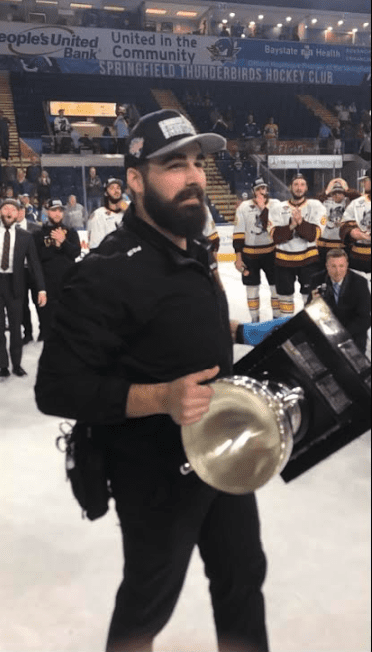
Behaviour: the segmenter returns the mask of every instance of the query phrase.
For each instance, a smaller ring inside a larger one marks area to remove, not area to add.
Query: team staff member
[[[197,422],[208,409],[214,391],[204,383],[219,375],[232,374],[232,346],[226,297],[210,267],[210,257],[201,235],[206,221],[204,156],[225,148],[225,139],[215,134],[197,134],[191,123],[177,111],[165,110],[143,117],[128,137],[126,158],[127,178],[133,201],[120,228],[106,238],[98,252],[85,258],[69,276],[56,317],[52,335],[41,357],[35,394],[41,411],[91,423],[97,438],[101,437],[107,453],[108,471],[123,533],[125,562],[124,579],[119,589],[108,639],[107,652],[150,652],[153,640],[170,618],[180,593],[194,546],[198,544],[209,579],[220,651],[229,652],[267,652],[262,589],[266,566],[259,535],[259,523],[254,495],[232,496],[213,490],[193,474],[183,478],[178,469],[186,462],[181,442],[180,426]]]
[[[276,286],[280,303],[281,314],[284,318],[294,313],[294,292],[296,279],[300,281],[304,304],[306,304],[309,295],[311,278],[319,267],[319,254],[317,244],[327,220],[324,208],[320,201],[307,199],[308,185],[304,175],[298,174],[293,178],[290,188],[292,197],[288,201],[282,202],[279,210],[271,213],[269,230],[276,246]]]
[[[259,295],[261,280],[261,269],[265,272],[271,291],[271,299],[274,318],[279,318],[281,314],[275,283],[275,246],[272,238],[268,232],[268,224],[270,220],[270,213],[275,209],[280,209],[280,201],[269,198],[268,187],[263,178],[258,178],[255,183],[253,190],[254,196],[252,200],[243,202],[237,209],[233,240],[233,244],[236,254],[236,269],[242,273],[242,279],[247,291],[248,306],[252,323],[260,322],[260,299]]]
[[[340,322],[349,332],[360,350],[365,354],[367,343],[367,334],[371,321],[371,296],[366,279],[349,269],[348,257],[345,251],[338,249],[327,252],[326,271],[321,272],[313,277],[311,287],[313,297],[319,296],[319,289],[322,285],[322,296]]]
[[[40,307],[45,306],[47,301],[43,274],[37,255],[32,235],[26,231],[16,227],[20,206],[18,201],[11,199],[5,199],[2,204],[0,210],[0,346],[0,377],[5,378],[9,376],[9,358],[6,348],[5,323],[5,308],[8,317],[10,336],[10,356],[13,367],[13,373],[20,377],[27,375],[21,365],[22,357],[22,342],[21,327],[24,297],[26,291],[25,282],[25,262],[27,261],[38,291],[38,302]]]
[[[117,229],[123,219],[124,213],[122,203],[123,187],[123,183],[120,179],[110,178],[107,182],[105,188],[104,206],[93,212],[88,221],[88,243],[91,250],[96,249],[107,235]]]
[[[351,245],[350,260],[350,267],[355,270],[369,274],[371,273],[371,168],[360,180],[364,183],[364,192],[363,196],[353,201],[344,213],[343,220],[341,226],[341,236],[345,243]]]
[[[48,305],[39,313],[40,323],[40,330],[39,341],[44,340],[49,335],[51,323],[59,296],[61,291],[63,278],[67,271],[74,265],[75,261],[80,255],[81,251],[80,238],[76,231],[68,228],[63,224],[64,210],[62,202],[58,199],[50,199],[47,204],[48,223],[42,226],[41,230],[34,233],[34,237],[37,249],[42,266],[48,294]]]

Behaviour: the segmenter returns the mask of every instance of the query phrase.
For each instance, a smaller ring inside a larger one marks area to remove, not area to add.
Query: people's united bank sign
[[[292,42],[279,42],[250,39],[220,38],[120,30],[73,28],[42,25],[38,26],[0,22],[0,64],[3,69],[31,72],[89,73],[107,76],[162,78],[209,81],[223,81],[318,85],[361,85],[370,81],[370,49]]]

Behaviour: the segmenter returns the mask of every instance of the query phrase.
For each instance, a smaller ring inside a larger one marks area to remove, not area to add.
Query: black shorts
[[[244,264],[250,273],[249,276],[242,276],[244,286],[259,286],[261,282],[261,270],[264,271],[270,286],[275,286],[275,253],[271,251],[271,253],[259,255],[258,257],[253,258],[243,253],[242,258]]]
[[[276,287],[278,295],[285,296],[293,295],[295,291],[295,282],[297,278],[301,285],[301,293],[307,296],[310,292],[312,277],[319,272],[319,263],[314,263],[303,267],[284,267],[276,266]]]

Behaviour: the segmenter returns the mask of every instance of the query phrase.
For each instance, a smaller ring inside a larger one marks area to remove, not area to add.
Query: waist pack
[[[65,464],[67,479],[71,485],[72,491],[83,512],[83,516],[92,521],[104,516],[109,508],[109,500],[111,496],[106,470],[106,466],[104,454],[101,448],[93,439],[91,426],[78,422],[74,425],[64,421],[60,426],[61,435],[57,438],[56,443],[58,449],[65,454]]]

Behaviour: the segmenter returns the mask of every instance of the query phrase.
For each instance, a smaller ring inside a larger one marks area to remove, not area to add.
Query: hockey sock
[[[278,295],[279,300],[280,304],[280,309],[281,315],[282,317],[286,317],[290,316],[294,314],[294,295],[282,296],[284,295]]]
[[[271,302],[273,313],[274,320],[281,317],[280,303],[279,300],[275,286],[270,286],[271,296]]]
[[[251,318],[252,323],[256,323],[260,321],[259,313],[260,305],[259,290],[259,286],[247,286],[247,292],[248,306]]]

